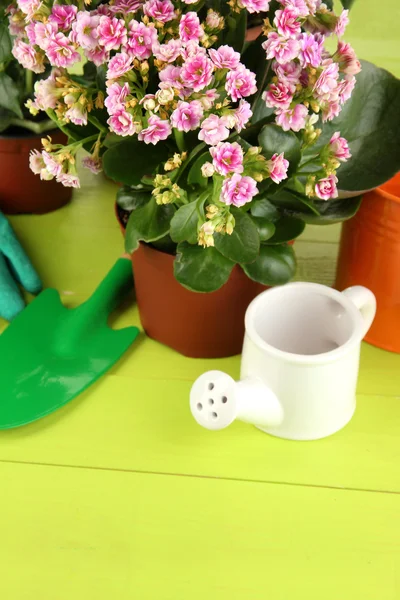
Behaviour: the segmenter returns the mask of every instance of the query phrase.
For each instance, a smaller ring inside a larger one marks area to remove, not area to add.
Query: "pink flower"
[[[40,22],[36,22],[33,29],[30,30],[30,34],[29,38],[31,43],[39,46],[42,50],[47,51],[48,46],[50,42],[54,36],[58,31],[58,27],[56,23],[50,22],[46,24]]]
[[[287,63],[294,59],[298,56],[300,49],[300,45],[298,41],[293,39],[287,39],[280,36],[275,32],[270,32],[268,35],[268,39],[261,45],[266,51],[267,59],[276,59],[277,63],[283,64]]]
[[[308,109],[302,104],[298,104],[293,108],[282,110],[278,110],[276,118],[276,123],[281,126],[284,131],[292,130],[297,132],[304,128],[306,124],[306,120],[308,115]]]
[[[349,75],[354,75],[358,74],[361,70],[361,64],[357,57],[355,52],[351,45],[342,41],[339,41],[337,50],[334,56],[338,61],[340,66],[340,70]]]
[[[52,7],[52,11],[49,17],[49,21],[55,23],[60,29],[65,30],[69,30],[75,20],[77,12],[77,7],[72,5],[55,5]]]
[[[79,102],[77,102],[70,108],[66,111],[65,115],[65,119],[75,124],[80,126],[87,125],[87,112]]]
[[[42,170],[47,168],[46,167],[42,155],[42,153],[37,150],[31,150],[29,158],[29,164],[30,168],[34,174],[41,174]]]
[[[209,54],[211,59],[218,69],[235,69],[238,67],[240,60],[240,54],[231,47],[227,45],[223,45],[216,49],[210,49]]]
[[[35,14],[40,8],[42,4],[42,0],[17,0],[18,7],[19,7],[21,11],[27,15],[27,20],[31,20]]]
[[[181,53],[182,48],[182,44],[180,40],[171,38],[166,44],[161,44],[156,43],[153,47],[154,56],[159,60],[167,63],[171,63],[175,61]]]
[[[136,133],[137,128],[134,122],[131,114],[124,109],[120,109],[113,114],[107,121],[111,131],[123,137],[130,136]]]
[[[126,83],[122,86],[117,83],[113,83],[112,85],[107,87],[107,96],[104,102],[105,105],[109,114],[112,115],[118,112],[123,112],[125,109],[125,104],[126,98],[130,93],[130,88],[128,83]]]
[[[279,154],[275,153],[269,162],[270,172],[270,177],[274,183],[279,184],[283,180],[287,178],[287,172],[289,165],[289,161],[284,158],[284,153]]]
[[[340,132],[335,132],[330,140],[329,147],[330,150],[333,154],[335,158],[342,162],[346,162],[351,156],[347,140],[340,136]]]
[[[269,4],[270,0],[240,0],[239,3],[240,6],[246,8],[249,13],[253,13],[266,12],[269,10]]]
[[[44,56],[37,52],[35,50],[31,45],[27,44],[20,39],[16,39],[12,50],[12,54],[23,67],[36,73],[40,73],[44,72],[45,68],[43,62]]]
[[[128,54],[141,60],[149,58],[152,53],[153,45],[157,43],[157,32],[154,26],[147,26],[144,24],[133,19],[129,24],[129,32],[127,45],[125,49]]]
[[[92,49],[85,51],[86,57],[97,66],[101,66],[109,61],[110,53],[102,47],[99,46]]]
[[[170,123],[168,121],[160,119],[158,116],[154,115],[148,119],[148,126],[146,129],[142,129],[138,136],[138,139],[145,142],[147,144],[151,144],[155,145],[161,140],[165,140],[171,134],[172,130]]]
[[[97,28],[100,21],[100,17],[96,15],[92,15],[86,11],[80,11],[77,15],[75,23],[73,25],[73,29],[77,43],[84,49],[89,50],[94,50],[98,45],[98,33]]]
[[[289,85],[296,85],[299,83],[302,70],[301,65],[295,62],[291,62],[284,64],[280,64],[276,62],[273,64],[273,68],[279,80]]]
[[[134,13],[142,7],[144,0],[115,0],[114,5],[108,7],[112,13],[122,13],[123,15],[129,13]]]
[[[277,29],[278,33],[282,36],[286,38],[296,38],[301,31],[301,25],[299,21],[298,22],[299,13],[295,8],[287,7],[283,10],[276,10],[275,16],[274,23]]]
[[[65,68],[81,61],[81,57],[69,40],[63,33],[59,32],[52,37],[49,41],[46,52],[51,65]]]
[[[323,200],[328,200],[332,198],[336,198],[338,195],[338,193],[336,185],[338,181],[337,177],[334,175],[330,175],[329,177],[321,179],[316,183],[315,188],[315,192],[317,197]]]
[[[212,89],[206,90],[204,94],[199,100],[203,106],[204,110],[210,110],[212,107],[215,101],[219,98],[219,94],[217,93],[216,89]]]
[[[335,28],[335,32],[338,37],[339,37],[343,36],[346,28],[350,21],[348,17],[349,11],[347,10],[343,10],[339,18]]]
[[[255,180],[248,176],[242,176],[236,173],[234,173],[231,178],[226,178],[223,183],[221,192],[220,201],[228,205],[233,205],[237,207],[240,207],[251,201],[254,196],[258,193],[257,185]]]
[[[201,104],[198,100],[190,102],[179,101],[177,107],[173,112],[171,116],[171,122],[172,126],[180,131],[188,132],[189,131],[198,128],[200,121],[203,116],[203,108]]]
[[[195,56],[187,59],[184,63],[182,68],[181,77],[185,87],[193,89],[193,91],[198,92],[205,88],[211,83],[213,70],[213,64],[206,56],[199,54]]]
[[[11,35],[14,35],[18,37],[21,37],[25,31],[25,33],[29,41],[32,45],[37,45],[35,30],[35,25],[37,25],[33,22],[30,22],[18,32],[16,33],[12,33],[12,30],[11,23],[9,29]]]
[[[90,170],[93,174],[97,174],[101,172],[102,170],[102,163],[100,158],[95,158],[92,156],[87,156],[82,159],[82,166]]]
[[[200,46],[198,40],[189,40],[184,47],[181,47],[181,55],[184,60],[199,55],[197,54],[207,55],[207,51],[204,47]],[[180,45],[182,46],[182,41]]]
[[[229,136],[229,131],[223,118],[219,118],[216,114],[212,114],[202,122],[200,131],[197,137],[204,142],[209,145],[215,145],[225,139]]]
[[[45,164],[48,172],[55,177],[57,177],[61,174],[62,170],[62,166],[53,156],[53,155],[43,150],[42,153],[42,157]]]
[[[193,4],[198,2],[198,0],[184,0],[184,3],[188,5]]]
[[[80,181],[78,175],[75,173],[62,173],[57,177],[57,181],[63,185],[65,187],[81,188],[80,187]]]
[[[188,12],[181,17],[179,25],[179,32],[180,38],[184,43],[192,40],[196,40],[200,39],[203,35],[203,30],[200,24],[199,18],[196,12]]]
[[[221,142],[210,149],[210,153],[213,159],[213,164],[215,171],[221,175],[227,175],[232,172],[239,173],[243,173],[243,151],[241,147],[238,143]]]
[[[281,4],[283,4],[285,7],[297,10],[300,17],[306,17],[310,15],[310,10],[305,0],[280,0]],[[315,13],[315,9],[314,7],[314,11]]]
[[[279,108],[283,109],[288,108],[293,99],[294,88],[290,84],[289,86],[284,82],[279,82],[279,80],[277,84],[271,84],[266,92],[264,92],[262,96],[265,101],[267,107],[274,108]]]
[[[322,122],[326,122],[332,120],[340,114],[341,110],[341,105],[338,97],[334,99],[328,100],[322,107]]]
[[[350,98],[356,83],[356,78],[353,76],[345,76],[345,78],[340,82],[338,87],[339,99],[340,103],[343,104]]]
[[[327,98],[337,89],[338,85],[339,71],[339,67],[337,63],[332,63],[325,68],[320,75],[316,82],[314,86],[314,93],[318,96],[322,98]]]
[[[27,30],[29,25],[33,25],[32,23],[28,24],[25,28],[25,19],[21,17],[18,9],[9,5],[7,11],[9,18],[9,33],[13,36],[20,36],[24,34],[24,30],[26,32],[29,38],[28,32]]]
[[[56,108],[57,102],[63,91],[63,90],[58,88],[56,82],[56,78],[60,75],[60,71],[54,70],[52,74],[46,79],[38,80],[35,84],[34,88],[35,92],[35,105],[41,110],[53,109]]]
[[[247,101],[241,100],[238,108],[234,111],[233,115],[235,119],[235,124],[234,126],[237,132],[240,132],[246,125],[248,121],[249,121],[253,114],[251,110],[250,105]]]
[[[174,6],[170,0],[148,0],[143,7],[143,11],[145,15],[149,16],[162,23],[165,23],[174,19],[175,17]]]
[[[181,75],[182,68],[171,65],[169,65],[159,72],[160,85],[159,86],[160,88],[165,87],[173,87],[179,90],[182,88]]]
[[[244,97],[254,94],[257,90],[255,74],[240,63],[237,69],[229,71],[226,77],[226,81],[225,88],[233,101],[236,101]]]
[[[303,33],[301,37],[300,44],[300,51],[299,58],[303,67],[310,65],[316,68],[320,66],[322,59],[323,43],[324,39],[322,36],[316,35],[315,36],[310,33]]]
[[[132,66],[132,57],[128,56],[125,52],[115,54],[111,59],[108,65],[107,75],[107,79],[116,79],[122,76],[127,72],[131,70]]]
[[[127,43],[127,32],[123,18],[122,20],[115,17],[110,17],[104,15],[100,17],[100,21],[97,29],[99,38],[98,39],[99,45],[104,47],[106,51],[117,50]]]

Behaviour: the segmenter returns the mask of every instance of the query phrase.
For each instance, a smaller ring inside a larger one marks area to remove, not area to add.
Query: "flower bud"
[[[207,162],[203,164],[201,168],[201,172],[203,177],[211,177],[214,173],[214,168],[212,164],[213,163]]]

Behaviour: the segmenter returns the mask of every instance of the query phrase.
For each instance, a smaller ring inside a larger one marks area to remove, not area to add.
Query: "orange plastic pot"
[[[31,150],[41,150],[41,135],[24,136],[0,136],[0,210],[7,214],[33,213],[38,214],[47,213],[63,206],[69,202],[72,196],[72,189],[65,187],[54,180],[48,181],[42,181],[39,176],[34,174],[29,167],[29,155]],[[54,143],[66,143],[66,136],[59,131],[48,132]]]
[[[355,216],[343,225],[337,271],[336,288],[342,290],[351,285],[364,285],[373,291],[377,299],[377,313],[374,322],[365,339],[371,344],[390,351],[400,353],[400,172],[395,177],[377,189],[365,194],[359,210]]]

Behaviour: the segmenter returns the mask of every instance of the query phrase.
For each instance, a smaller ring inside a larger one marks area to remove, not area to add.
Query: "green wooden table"
[[[215,360],[188,360],[144,336],[110,373],[80,397],[47,419],[17,430],[0,432],[0,466],[1,490],[0,597],[9,600],[259,600],[400,600],[400,357],[363,344],[356,415],[349,425],[335,436],[316,442],[291,442],[273,438],[241,422],[216,434],[197,427],[188,410],[188,393],[195,378],[209,368],[221,369],[238,378],[239,358]],[[114,184],[87,174],[71,205],[49,216],[12,218],[13,224],[47,284],[61,290],[64,303],[73,306],[85,299],[122,251],[122,239],[113,214]],[[353,23],[346,38],[353,43],[360,55],[400,74],[398,22],[400,14],[399,0],[357,0],[353,13]],[[308,228],[296,247],[300,260],[298,278],[332,284],[339,229],[334,227]],[[127,305],[114,319],[116,327],[139,322],[136,307]]]

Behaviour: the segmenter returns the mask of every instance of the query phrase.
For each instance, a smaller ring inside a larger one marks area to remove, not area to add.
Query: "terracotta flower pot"
[[[379,188],[364,195],[360,209],[354,217],[343,225],[337,271],[336,287],[340,290],[352,285],[361,284],[371,289],[377,297],[377,312],[375,320],[366,337],[367,342],[387,350],[400,353],[400,173]]]
[[[148,336],[170,347],[186,356],[194,358],[217,358],[235,355],[241,352],[244,334],[244,316],[248,305],[265,287],[249,279],[239,267],[235,266],[227,283],[215,292],[207,294],[192,292],[181,286],[175,278],[173,271],[174,256],[158,251],[147,245],[143,244],[132,256],[136,296],[142,324]]]
[[[7,214],[30,213],[40,214],[52,211],[68,203],[72,195],[72,188],[66,188],[54,180],[50,181],[42,181],[39,176],[34,174],[29,167],[29,155],[31,150],[35,149],[40,150],[42,135],[32,136],[0,136],[0,210]],[[58,131],[48,132],[54,143],[65,143],[66,139],[65,135]]]

